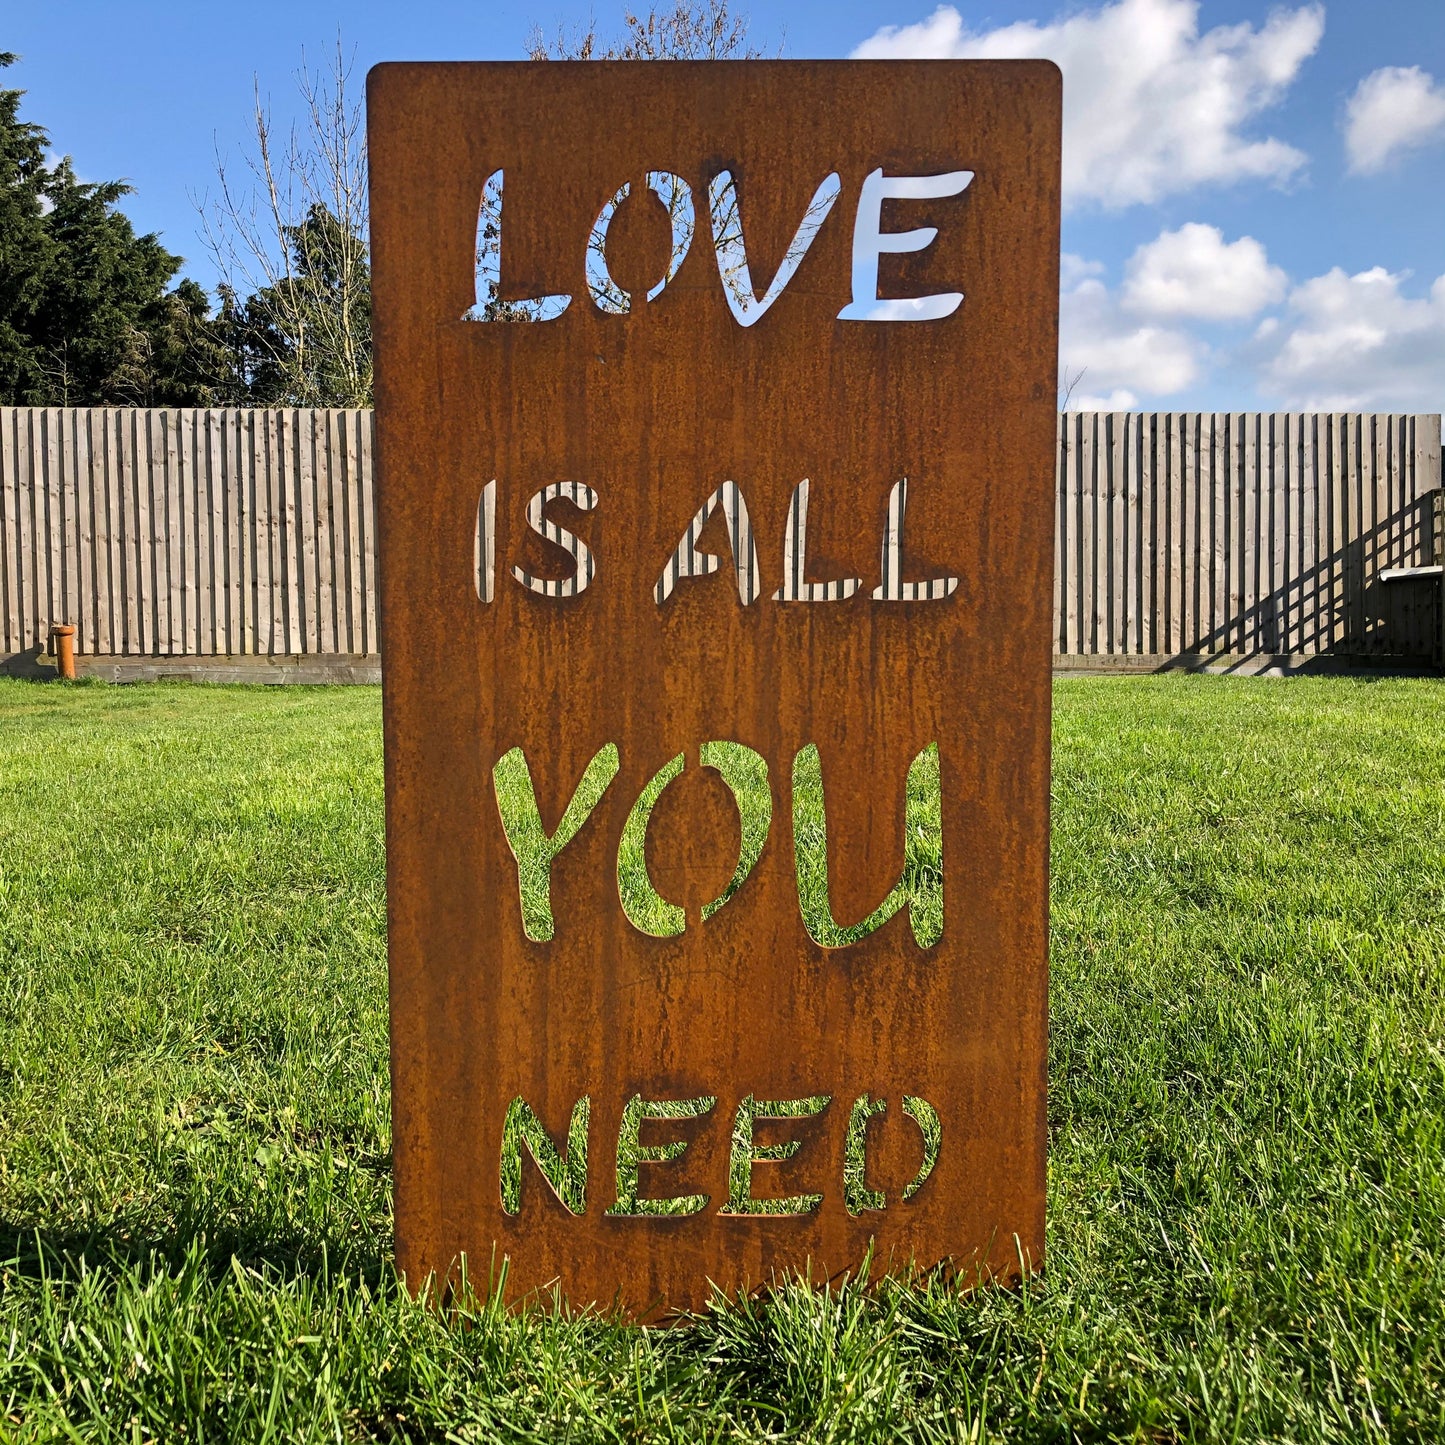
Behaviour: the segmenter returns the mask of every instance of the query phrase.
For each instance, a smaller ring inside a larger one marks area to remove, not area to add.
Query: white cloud
[[[1027,20],[988,31],[969,31],[957,9],[945,4],[919,24],[884,27],[853,52],[861,58],[1050,58],[1064,73],[1064,191],[1066,202],[1096,201],[1111,208],[1152,201],[1202,185],[1258,178],[1282,184],[1298,174],[1307,159],[1299,150],[1276,138],[1254,138],[1244,133],[1245,124],[1283,97],[1323,34],[1324,10],[1318,3],[1273,13],[1258,30],[1246,22],[1199,32],[1197,0],[1117,0],[1044,24]]]
[[[1347,103],[1344,121],[1346,151],[1350,170],[1357,173],[1378,172],[1402,151],[1445,138],[1445,88],[1419,67],[1381,67],[1362,79]]]
[[[1186,331],[1145,321],[1124,311],[1117,296],[1078,257],[1066,256],[1061,270],[1060,357],[1061,376],[1087,386],[1088,394],[1075,394],[1070,406],[1111,410],[1128,409],[1136,404],[1140,394],[1159,396],[1180,392],[1196,381],[1205,352],[1201,343]]]
[[[1402,290],[1407,274],[1393,274],[1380,267],[1350,276],[1338,267],[1295,288],[1289,299],[1289,315],[1281,321],[1271,317],[1257,329],[1253,346],[1261,391],[1302,409],[1439,410],[1445,402],[1445,274],[1435,281],[1427,297],[1409,298]]]
[[[1162,232],[1157,239],[1138,248],[1127,265],[1121,303],[1129,311],[1158,318],[1195,318],[1218,321],[1245,320],[1284,298],[1288,283],[1284,271],[1268,262],[1264,245],[1249,236],[1227,244],[1218,227],[1190,222],[1177,230]]]
[[[1064,253],[1061,257],[1061,290],[1070,290],[1080,281],[1088,277],[1104,275],[1105,268],[1102,262],[1087,259],[1072,253]]]

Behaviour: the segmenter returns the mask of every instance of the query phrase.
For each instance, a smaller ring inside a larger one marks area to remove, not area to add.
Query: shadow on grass
[[[49,1227],[0,1215],[0,1297],[11,1277],[65,1281],[100,1272],[154,1274],[199,1269],[218,1283],[238,1265],[282,1284],[303,1280],[322,1284],[341,1275],[376,1289],[397,1283],[389,1235],[384,1239],[334,1236],[300,1231],[276,1233],[238,1223],[233,1215],[191,1210],[160,1230],[123,1218],[90,1227]]]

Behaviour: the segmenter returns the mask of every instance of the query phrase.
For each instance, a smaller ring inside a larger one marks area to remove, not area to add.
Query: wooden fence
[[[1439,641],[1439,578],[1382,580],[1390,570],[1434,564],[1431,494],[1441,486],[1441,424],[1439,415],[1327,414],[1066,413],[1060,416],[1055,583],[1055,652],[1066,655],[1151,655],[1160,657],[1274,654],[1433,657]]]
[[[78,652],[119,656],[370,654],[377,650],[371,412],[359,410],[0,409],[0,657],[44,646],[52,621],[76,624]]]
[[[1440,489],[1440,417],[1435,415],[1066,413],[1060,416],[1056,526],[1055,651],[1066,656],[1168,659],[1268,654],[1432,657],[1441,634],[1439,579],[1385,581],[1383,572],[1434,563],[1429,494]],[[366,411],[59,409],[0,408],[0,660],[44,648],[52,622],[73,622],[81,654],[117,657],[368,656],[377,653],[371,415]]]

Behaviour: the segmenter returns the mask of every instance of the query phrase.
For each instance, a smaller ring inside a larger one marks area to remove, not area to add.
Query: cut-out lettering
[[[906,298],[883,298],[878,295],[879,256],[926,249],[938,235],[935,226],[892,232],[882,230],[882,207],[886,200],[935,199],[959,195],[973,180],[973,172],[962,170],[922,177],[884,176],[880,167],[865,176],[854,221],[851,268],[852,298],[837,315],[844,320],[883,322],[940,320],[954,313],[965,297],[961,291]],[[833,171],[820,182],[766,290],[760,297],[754,288],[735,179],[726,169],[714,176],[708,188],[709,222],[723,295],[737,323],[746,328],[757,323],[787,287],[841,193],[840,175]],[[461,319],[473,321],[550,321],[562,316],[572,298],[563,292],[507,302],[500,299],[504,173],[500,168],[487,177],[479,204],[476,236],[474,298]],[[613,279],[606,258],[607,235],[614,216],[632,192],[626,181],[602,206],[586,239],[585,268],[589,295],[602,313],[619,316],[631,313],[633,297]],[[664,275],[647,291],[646,300],[655,301],[675,275],[689,252],[697,224],[691,186],[675,171],[648,171],[645,182],[667,208],[672,234],[671,254]]]
[[[684,1216],[700,1213],[710,1203],[710,1194],[700,1194],[651,1198],[640,1196],[639,1165],[643,1163],[666,1163],[680,1158],[687,1149],[687,1141],[674,1141],[660,1145],[645,1145],[640,1142],[640,1132],[644,1121],[675,1121],[699,1117],[710,1112],[717,1102],[714,1096],[672,1101],[649,1100],[634,1094],[624,1107],[617,1144],[616,1175],[616,1203],[605,1212],[613,1217]]]
[[[674,937],[685,932],[686,918],[684,909],[667,901],[654,889],[646,864],[646,836],[653,809],[663,790],[684,771],[685,755],[678,754],[655,773],[645,786],[631,809],[620,839],[617,858],[617,878],[620,902],[627,920],[640,932],[658,938]]]
[[[867,1152],[866,1147],[868,1122],[871,1116],[885,1113],[887,1106],[886,1101],[864,1094],[855,1100],[850,1115],[845,1143],[844,1200],[848,1212],[855,1217],[864,1212],[883,1210],[887,1204],[884,1192],[868,1188],[866,1181]]]
[[[571,300],[571,295],[559,293],[518,301],[502,301],[498,299],[500,285],[504,171],[499,169],[489,176],[484,184],[478,215],[475,257],[474,303],[463,314],[462,320],[489,322],[537,322],[554,320],[566,310]]]
[[[823,582],[806,581],[807,559],[807,528],[810,482],[806,477],[794,489],[786,521],[783,550],[783,584],[773,595],[773,600],[787,602],[819,602],[844,600],[853,596],[861,585],[861,578],[849,577]]]
[[[800,1099],[763,1101],[748,1095],[739,1104],[734,1121],[729,1163],[729,1198],[719,1214],[733,1216],[806,1215],[816,1210],[824,1197],[820,1192],[773,1198],[757,1198],[752,1193],[752,1169],[756,1163],[785,1161],[796,1154],[802,1141],[795,1139],[772,1145],[754,1144],[754,1125],[758,1119],[773,1120],[817,1116],[827,1107],[832,1096],[820,1095]]]
[[[973,179],[974,172],[963,170],[925,177],[884,177],[881,168],[871,172],[863,182],[855,218],[852,255],[852,301],[838,313],[839,319],[868,322],[941,320],[955,312],[965,297],[962,292],[939,293],[915,298],[880,298],[878,294],[878,264],[880,255],[919,252],[931,244],[938,234],[936,227],[923,227],[897,232],[881,231],[882,203],[887,199],[936,199],[960,194]]]
[[[598,505],[598,494],[589,486],[572,480],[550,484],[539,491],[528,502],[526,516],[529,527],[541,537],[566,551],[572,559],[574,569],[567,577],[560,579],[539,579],[515,564],[511,569],[512,577],[531,592],[550,599],[575,597],[590,587],[596,572],[596,559],[591,549],[574,534],[545,516],[545,507],[554,500],[565,499],[583,511],[590,511]]]
[[[908,769],[905,808],[905,862],[899,882],[863,922],[845,927],[834,920],[829,903],[825,800],[817,745],[809,744],[795,756],[792,785],[794,852],[799,906],[808,935],[821,947],[838,948],[857,943],[883,925],[906,903],[917,946],[929,949],[942,935],[944,925],[940,765],[936,743],[916,755]],[[620,769],[617,745],[607,743],[590,761],[552,838],[542,824],[529,765],[521,748],[512,748],[493,765],[493,782],[500,820],[517,866],[520,908],[525,937],[535,942],[548,942],[555,934],[550,894],[551,864],[576,834]],[[634,802],[619,839],[616,866],[619,899],[625,916],[642,933],[662,939],[685,932],[686,912],[657,893],[646,866],[646,837],[653,810],[664,789],[684,771],[686,755],[679,753],[653,775]],[[732,878],[719,896],[702,907],[702,920],[708,920],[734,896],[754,870],[766,843],[772,819],[772,800],[767,763],[759,753],[738,743],[711,740],[700,747],[700,763],[717,771],[737,801],[740,823],[739,856]]]
[[[478,502],[474,548],[474,565],[476,590],[479,600],[489,604],[493,601],[495,585],[496,500],[497,483],[494,478],[484,486]]]
[[[732,481],[724,481],[707,499],[692,519],[660,576],[653,593],[658,606],[666,602],[681,579],[711,575],[718,570],[721,560],[716,554],[700,551],[697,544],[706,524],[718,507],[722,508],[729,538],[740,600],[745,607],[757,598],[760,588],[757,552],[747,506],[740,488]]]
[[[531,773],[522,749],[516,746],[498,760],[493,769],[494,792],[504,833],[517,865],[519,897],[525,937],[536,942],[550,941],[554,933],[550,888],[552,863],[582,826],[619,770],[619,756],[616,744],[607,743],[592,757],[571,797],[554,834],[549,838],[542,823]]]
[[[940,764],[937,743],[931,743],[912,760],[907,776],[905,810],[905,859],[899,881],[875,910],[861,923],[844,928],[833,919],[828,889],[826,810],[819,752],[815,744],[807,744],[795,757],[793,779],[794,842],[799,904],[805,926],[812,940],[821,947],[845,947],[860,941],[881,927],[906,904],[915,941],[920,948],[929,948],[942,937],[944,917]]]
[[[940,1117],[935,1107],[927,1100],[917,1096],[903,1095],[903,1111],[916,1122],[923,1136],[924,1148],[924,1159],[919,1171],[902,1192],[902,1199],[907,1202],[916,1195],[933,1171],[941,1149],[942,1127]]]
[[[701,916],[704,922],[725,905],[741,887],[758,861],[769,834],[772,817],[772,796],[766,760],[757,752],[740,744],[715,741],[701,745],[699,756],[701,765],[716,770],[732,792],[738,809],[741,830],[739,858],[732,878],[720,896],[702,907]]]
[[[667,209],[671,228],[672,240],[670,258],[665,274],[647,293],[647,301],[654,302],[676,274],[688,254],[695,230],[695,214],[691,188],[682,177],[667,171],[654,171],[647,174],[646,183]]]
[[[894,484],[889,497],[881,555],[881,582],[871,592],[872,599],[893,602],[912,602],[942,599],[952,595],[960,583],[956,576],[936,577],[918,581],[903,581],[904,555],[904,535],[908,481],[904,478]]]
[[[614,195],[604,204],[595,221],[588,238],[585,267],[589,294],[599,310],[607,314],[622,315],[629,314],[631,307],[631,295],[616,284],[609,271],[605,254],[607,232],[618,208],[630,193],[630,182],[624,182]]]
[[[709,188],[710,219],[719,273],[729,308],[740,325],[748,328],[761,319],[789,283],[835,203],[842,187],[837,172],[830,173],[819,185],[765,293],[760,299],[754,291],[736,188],[732,174],[725,170],[714,176]]]
[[[624,1103],[619,1120],[615,1160],[615,1202],[604,1211],[610,1218],[685,1217],[702,1213],[711,1202],[711,1194],[643,1194],[641,1166],[673,1163],[683,1157],[691,1143],[686,1138],[648,1145],[641,1141],[646,1125],[701,1120],[713,1113],[719,1099],[713,1095],[657,1101],[636,1093]],[[503,1123],[500,1156],[500,1188],[503,1211],[513,1216],[520,1212],[525,1152],[557,1199],[575,1217],[585,1214],[589,1160],[590,1095],[583,1095],[573,1107],[564,1141],[554,1139],[523,1096],[513,1097]],[[754,1143],[757,1121],[801,1120],[823,1114],[832,1100],[828,1094],[769,1101],[743,1096],[732,1119],[725,1201],[716,1214],[741,1217],[808,1215],[817,1209],[825,1197],[821,1191],[778,1197],[760,1197],[753,1191],[756,1165],[789,1161],[803,1143],[795,1138],[764,1146]],[[887,1208],[887,1194],[867,1184],[867,1143],[869,1120],[887,1112],[887,1101],[864,1093],[856,1098],[849,1113],[842,1160],[843,1204],[852,1217]],[[903,1203],[913,1199],[933,1173],[941,1151],[942,1127],[937,1109],[924,1097],[904,1094],[903,1111],[921,1130],[923,1149],[922,1166],[901,1193]]]
[[[574,1105],[569,1124],[565,1154],[560,1150],[527,1102],[520,1095],[512,1100],[505,1118],[500,1155],[500,1190],[503,1211],[511,1216],[517,1214],[521,1206],[522,1152],[524,1147],[558,1200],[571,1215],[580,1216],[585,1213],[588,1160],[588,1138],[590,1114],[590,1096],[585,1095]]]

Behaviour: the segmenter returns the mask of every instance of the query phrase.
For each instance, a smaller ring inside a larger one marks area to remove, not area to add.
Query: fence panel
[[[1440,584],[1434,579],[1382,582],[1381,571],[1437,563],[1431,495],[1441,486],[1441,424],[1439,415],[1063,413],[1058,422],[1053,645],[1060,654],[1158,657],[1325,653],[1430,658],[1441,638]],[[109,656],[365,656],[377,653],[372,414],[362,410],[0,408],[0,659],[44,650],[52,623],[73,622],[81,654]]]

